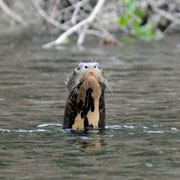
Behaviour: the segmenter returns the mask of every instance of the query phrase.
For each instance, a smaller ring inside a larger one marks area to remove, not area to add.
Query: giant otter
[[[70,76],[67,80],[66,83],[68,90],[68,94],[67,103],[65,109],[64,120],[63,125],[63,129],[81,130],[96,129],[105,129],[105,102],[104,98],[105,86],[108,86],[105,78],[104,77],[104,73],[99,63],[95,62],[90,62],[88,63],[79,63]]]

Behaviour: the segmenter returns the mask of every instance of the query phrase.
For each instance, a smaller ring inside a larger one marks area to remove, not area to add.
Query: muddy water
[[[40,44],[49,40],[43,40],[36,37],[1,37],[0,44],[0,179],[102,179],[124,179],[128,180],[137,179],[158,179],[163,180],[176,179],[180,179],[180,79],[180,49],[176,48],[176,44],[180,42],[180,37],[169,38],[159,42],[130,44],[124,44],[118,47],[102,47],[92,42],[91,45],[85,45],[89,48],[76,48],[69,44],[69,47],[50,50],[44,50],[40,48]],[[75,58],[87,61],[94,59],[100,59],[99,61],[103,67],[113,89],[114,96],[108,91],[106,91],[106,130],[101,133],[75,133],[61,130],[66,99],[66,89],[64,81],[75,65]]]

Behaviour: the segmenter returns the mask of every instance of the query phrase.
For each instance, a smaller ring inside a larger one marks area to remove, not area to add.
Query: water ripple
[[[174,127],[172,127],[171,130],[173,131],[177,131],[178,129]]]
[[[112,130],[125,128],[130,129],[135,129],[136,127],[137,126],[129,125],[122,125],[124,126],[118,125],[111,125],[104,127],[107,129],[114,129]]]
[[[42,129],[32,129],[28,130],[24,129],[18,129],[16,130],[12,129],[8,129],[0,128],[0,132],[17,132],[24,133],[29,132],[27,133],[38,132],[45,132],[48,130]]]
[[[165,132],[162,130],[156,130],[158,131],[152,130],[148,130],[150,131],[144,131],[145,133],[154,134],[161,134]]]
[[[109,125],[111,126],[107,126],[104,128],[109,129],[122,129],[122,126],[118,125]]]
[[[43,123],[45,124],[41,124],[36,127],[41,127],[54,126],[58,126],[62,127],[62,124],[58,123]]]

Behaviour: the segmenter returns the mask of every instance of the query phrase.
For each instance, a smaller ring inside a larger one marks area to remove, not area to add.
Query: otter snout
[[[86,84],[88,88],[92,88],[92,89],[96,88],[99,84],[99,80],[98,75],[96,72],[97,71],[91,70],[87,71],[87,72],[85,76],[84,81]]]

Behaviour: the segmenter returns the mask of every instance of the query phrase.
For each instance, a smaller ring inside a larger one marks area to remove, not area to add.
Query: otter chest
[[[93,109],[91,108],[88,110],[87,115],[84,115],[84,112],[82,111],[79,112],[75,118],[74,123],[72,126],[73,129],[84,129],[86,127],[98,128],[99,119],[100,115],[99,110],[99,101],[95,101],[94,103],[94,107]]]

